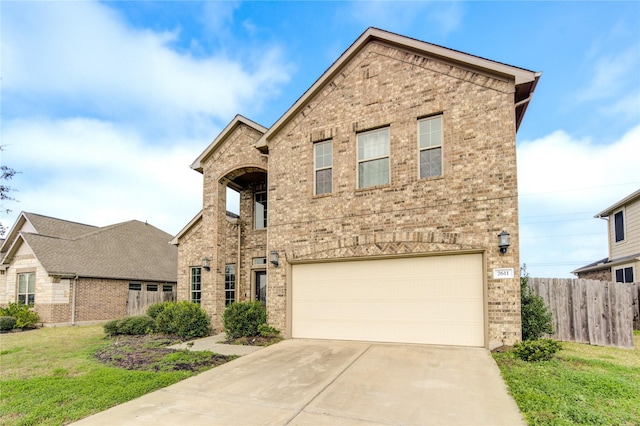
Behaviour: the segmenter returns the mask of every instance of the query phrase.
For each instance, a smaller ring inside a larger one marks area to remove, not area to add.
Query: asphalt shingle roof
[[[28,218],[38,233],[20,232],[20,235],[29,246],[49,274],[69,274],[85,277],[170,282],[177,282],[177,246],[169,244],[173,236],[149,224],[134,220],[104,227],[98,227],[70,222],[28,213]]]

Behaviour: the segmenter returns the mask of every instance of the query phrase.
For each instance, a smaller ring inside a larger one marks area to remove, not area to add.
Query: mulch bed
[[[155,335],[144,335],[142,336],[117,336],[110,338],[112,344],[97,351],[94,355],[96,359],[105,364],[130,370],[151,371],[200,371],[223,364],[235,358],[206,352],[197,353],[193,352],[187,354],[183,357],[176,357],[176,359],[166,359],[168,355],[178,352],[187,352],[183,350],[169,349],[168,346],[183,342],[179,337]]]

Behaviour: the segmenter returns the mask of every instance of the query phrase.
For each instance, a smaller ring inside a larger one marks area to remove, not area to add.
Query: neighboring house
[[[148,291],[163,296],[175,295],[177,255],[177,248],[169,243],[172,236],[148,224],[134,220],[104,227],[97,227],[44,216],[37,214],[22,212],[1,247],[2,259],[0,266],[0,305],[5,305],[9,302],[33,303],[43,324],[71,324],[108,320],[126,316],[130,298],[138,298]]]
[[[601,218],[608,221],[608,248],[609,256],[573,271],[580,278],[630,283],[640,281],[640,223],[640,189],[596,215],[595,218]]]
[[[220,328],[224,307],[235,301],[257,300],[266,305],[269,323],[289,337],[424,343],[492,347],[521,340],[516,151],[516,132],[541,74],[372,28],[366,30],[270,129],[237,115],[190,166],[203,175],[203,210],[172,240],[178,246],[178,298],[200,302],[211,316],[214,327]],[[240,192],[239,218],[227,214],[226,187]],[[503,254],[498,246],[498,233],[509,232],[512,246]]]

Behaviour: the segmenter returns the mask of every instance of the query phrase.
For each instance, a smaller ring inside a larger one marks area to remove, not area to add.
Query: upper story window
[[[425,178],[438,176],[442,176],[442,115],[422,119],[418,121],[419,160],[419,170],[420,178]]]
[[[190,284],[190,298],[191,302],[197,303],[201,303],[201,267],[191,267]]]
[[[614,214],[614,230],[615,242],[619,242],[624,241],[625,237],[624,221],[624,217],[623,210],[622,210]]]
[[[35,303],[35,273],[32,272],[28,273],[22,273],[18,274],[18,302],[27,305],[31,305]]]
[[[316,195],[331,193],[332,191],[332,141],[319,142],[314,144],[314,174],[315,188],[314,190]]]
[[[358,188],[364,188],[379,185],[388,184],[390,180],[389,144],[390,136],[389,128],[385,128],[363,133],[357,135],[358,161]]]
[[[255,195],[254,211],[255,215],[255,229],[263,229],[267,227],[267,192],[257,192]]]

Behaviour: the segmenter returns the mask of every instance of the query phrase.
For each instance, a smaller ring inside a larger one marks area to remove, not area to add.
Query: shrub
[[[0,332],[8,331],[13,329],[14,327],[15,329],[16,322],[16,318],[15,318],[11,316],[0,316]]]
[[[140,335],[149,334],[154,332],[156,327],[154,319],[148,316],[145,315],[141,316],[136,316],[128,317],[121,319],[118,323],[118,328],[119,334],[134,335]]]
[[[551,359],[555,353],[562,349],[561,343],[551,339],[543,338],[544,339],[529,340],[523,341],[514,345],[514,354],[525,361],[547,361]]]
[[[258,332],[260,336],[265,337],[275,337],[279,335],[280,331],[277,329],[265,323],[258,326]]]
[[[164,302],[160,302],[162,303],[157,303],[150,306],[147,310],[147,315],[154,319],[157,319],[158,315],[165,309],[166,303]]]
[[[9,302],[7,308],[0,308],[0,316],[10,316],[16,318],[16,323],[14,328],[19,328],[23,329],[28,328],[35,328],[36,325],[40,320],[39,314],[31,309],[31,306],[22,304],[21,302],[15,303]]]
[[[207,336],[210,334],[210,320],[206,313],[199,304],[187,301],[179,302],[166,302],[164,307],[156,318],[156,324],[158,332],[172,335],[176,335],[185,339],[189,339]]]
[[[103,327],[105,334],[112,336],[119,334],[118,331],[118,324],[120,320],[113,320],[104,324]]]
[[[105,333],[112,336],[115,335],[141,335],[153,333],[156,327],[153,318],[145,315],[139,316],[126,317],[121,319],[110,321],[103,325]]]
[[[522,340],[534,340],[539,338],[546,334],[554,334],[552,322],[552,317],[542,298],[534,293],[532,289],[528,286],[528,275],[526,272],[526,267],[523,267],[521,275],[521,306]]]
[[[226,333],[228,339],[242,337],[255,336],[259,334],[258,327],[266,322],[266,311],[261,302],[239,302],[233,303],[226,308],[223,314],[223,323]]]

